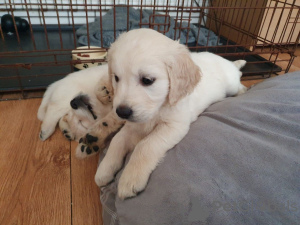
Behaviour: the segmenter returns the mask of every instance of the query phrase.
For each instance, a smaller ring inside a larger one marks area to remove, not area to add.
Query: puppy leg
[[[39,136],[42,141],[44,141],[52,135],[55,130],[57,124],[60,118],[66,114],[60,110],[59,109],[58,111],[54,105],[49,105],[43,121],[41,125],[41,130]]]
[[[38,110],[37,116],[40,121],[43,121],[45,117],[47,111],[48,105],[52,96],[53,91],[53,87],[50,86],[46,91],[44,95],[40,106]]]
[[[143,190],[146,186],[150,175],[157,165],[163,158],[166,152],[177,144],[187,133],[189,129],[189,121],[172,123],[167,124],[161,123],[147,136],[138,143],[135,148],[128,163],[125,168],[120,178],[118,186],[118,196],[122,199],[135,196],[139,192]]]
[[[118,119],[114,112],[112,110],[107,116],[97,122],[86,136],[82,138],[79,140],[79,144],[76,149],[76,156],[79,158],[84,158],[90,155],[96,154],[99,150],[103,150],[111,139],[121,128],[125,122]]]
[[[114,179],[114,176],[117,171],[122,167],[124,157],[128,152],[129,150],[133,148],[132,144],[132,135],[130,131],[129,133],[125,125],[118,133],[117,133],[113,139],[105,156],[98,168],[95,177],[95,181],[98,186],[104,186]]]

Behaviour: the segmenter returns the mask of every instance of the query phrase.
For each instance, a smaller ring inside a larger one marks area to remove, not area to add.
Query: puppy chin
[[[151,120],[155,117],[155,114],[145,113],[138,113],[140,114],[134,113],[131,117],[126,120],[129,122],[136,123],[140,123],[140,124],[149,122]]]

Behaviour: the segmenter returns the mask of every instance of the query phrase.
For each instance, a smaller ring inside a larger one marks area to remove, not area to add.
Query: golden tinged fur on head
[[[191,93],[200,80],[201,76],[200,72],[200,68],[193,62],[190,56],[190,52],[188,50],[185,46],[178,43],[179,42],[174,42],[174,46],[173,53],[167,58],[165,60],[169,78],[169,92],[168,99],[170,104],[173,105],[181,99]]]
[[[167,104],[172,105],[176,104],[178,101],[191,93],[200,80],[201,75],[199,67],[192,61],[190,53],[186,46],[182,45],[158,32],[150,29],[136,29],[120,35],[108,52],[108,63],[112,84],[115,90],[114,105],[115,111],[120,105],[124,109],[125,105],[127,110],[132,110],[132,114],[128,120],[135,122],[147,121],[155,116],[159,111],[160,107]],[[154,81],[149,85],[143,85],[142,80],[146,78]]]

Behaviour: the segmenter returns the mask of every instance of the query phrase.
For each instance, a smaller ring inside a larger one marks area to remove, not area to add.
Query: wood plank
[[[102,207],[100,201],[100,190],[97,186],[94,181],[94,177],[96,172],[99,156],[98,155],[94,156],[84,159],[77,159],[75,155],[75,149],[77,145],[77,142],[71,142],[71,152],[72,190],[72,219],[73,225],[102,225]]]
[[[35,116],[41,99],[32,99],[30,100],[0,102],[0,140],[1,144],[0,153],[0,178],[1,182],[0,189],[0,224],[11,225],[22,224],[26,225],[41,224],[53,225],[62,224],[66,225],[71,224],[70,175],[70,144],[63,140],[62,135],[55,135],[45,142],[41,142],[38,138],[40,123]]]

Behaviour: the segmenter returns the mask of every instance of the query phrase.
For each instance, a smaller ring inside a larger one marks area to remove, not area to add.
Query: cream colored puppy
[[[60,128],[66,137],[71,140],[77,140],[89,131],[87,130],[98,120],[105,117],[111,110],[112,106],[111,100],[109,99],[111,96],[104,87],[108,79],[108,65],[103,65],[72,73],[60,80],[50,85],[45,92],[43,99],[38,111],[38,119],[42,121],[40,134],[39,135],[41,140],[45,140],[51,136],[55,129],[58,122]]]
[[[240,82],[241,73],[239,69],[247,62],[242,60],[231,62],[221,57],[207,52],[203,53],[190,53],[186,47],[151,29],[138,29],[122,34],[112,46],[108,52],[109,70],[114,91],[113,109],[120,118],[126,120],[124,127],[113,138],[106,155],[100,164],[95,177],[98,186],[104,186],[114,179],[114,175],[122,166],[124,157],[129,151],[133,151],[132,155],[121,176],[118,185],[118,196],[122,199],[134,196],[145,188],[151,173],[162,160],[168,150],[180,142],[187,133],[191,124],[208,106],[229,96],[233,96],[243,93],[246,89]]]

